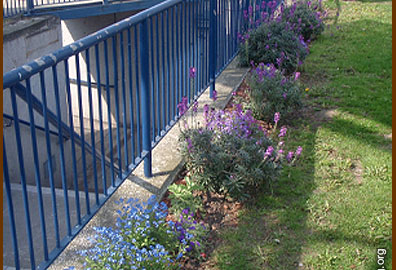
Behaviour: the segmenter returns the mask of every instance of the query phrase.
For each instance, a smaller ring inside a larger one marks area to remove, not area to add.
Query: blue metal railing
[[[249,0],[169,0],[99,31],[3,75],[3,116],[13,120],[10,125],[4,127],[3,148],[4,181],[8,207],[8,241],[10,256],[2,255],[12,266],[44,269],[49,265],[106,201],[143,159],[145,176],[151,177],[151,150],[178,120],[177,105],[185,95],[191,105],[209,85],[212,94],[216,78],[238,53],[237,32],[243,31],[245,24],[241,11],[249,5]],[[194,85],[189,82],[189,67],[197,67],[197,74]],[[28,256],[21,256],[21,247],[26,248]],[[23,206],[17,209],[16,204],[22,197]],[[15,185],[19,186],[20,195],[13,189]],[[15,225],[24,225],[22,229]]]
[[[3,0],[3,17],[6,18],[14,16],[20,14],[29,14],[37,7],[43,7],[60,4],[65,4],[77,2],[83,2],[86,0]]]

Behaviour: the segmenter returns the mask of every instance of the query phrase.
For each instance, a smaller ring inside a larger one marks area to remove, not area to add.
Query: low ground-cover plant
[[[260,63],[257,67],[253,68],[247,80],[250,90],[249,94],[250,98],[250,102],[248,106],[252,109],[253,115],[258,119],[270,121],[274,114],[279,111],[283,118],[287,118],[292,113],[301,108],[302,104],[301,97],[302,93],[298,84],[298,80],[300,73],[296,72],[294,76],[288,77],[284,76],[281,72],[276,69],[274,65],[265,65],[264,63]]]
[[[302,35],[302,36],[306,42],[312,41],[314,39],[322,33],[324,29],[323,14],[320,10],[320,3],[313,4],[312,1],[298,1],[287,7],[283,11],[281,15],[284,22],[288,23],[298,36]]]
[[[202,206],[202,199],[194,195],[194,191],[199,191],[203,189],[197,182],[191,180],[190,177],[185,177],[185,184],[173,184],[169,186],[168,190],[170,191],[169,198],[171,202],[171,206],[170,211],[173,215],[178,216],[184,211],[182,210],[189,208],[190,212],[195,214],[198,210],[202,211],[203,207]]]
[[[277,137],[274,132],[271,134],[263,129],[253,117],[251,111],[243,112],[241,105],[236,105],[231,111],[215,110],[205,104],[204,109],[204,126],[197,128],[188,128],[182,131],[180,140],[181,144],[181,153],[186,163],[187,168],[193,180],[208,190],[229,196],[237,200],[244,200],[258,189],[270,185],[278,176],[285,159],[290,162],[299,156],[302,151],[292,152],[285,156],[283,140],[277,143],[278,139],[282,139],[286,133],[286,128],[282,127]],[[276,124],[279,120],[279,112],[275,117]]]
[[[274,64],[279,69],[283,70],[288,74],[289,74],[295,71],[299,65],[301,65],[308,53],[308,47],[303,38],[299,38],[287,22],[275,20],[271,20],[260,25],[257,29],[253,30],[249,33],[249,38],[241,45],[240,56],[240,64],[247,67],[251,61],[257,63]]]
[[[167,213],[167,207],[165,203],[158,203],[153,195],[147,202],[139,204],[138,200],[130,199],[126,201],[122,199],[117,203],[123,204],[122,209],[118,211],[119,216],[115,228],[109,227],[98,227],[94,228],[96,234],[93,240],[94,247],[80,252],[85,258],[85,266],[89,269],[150,269],[154,270],[159,269],[179,269],[177,261],[187,254],[196,249],[199,251],[201,245],[204,227],[192,219],[193,217],[186,210],[180,215],[176,221],[166,221]]]

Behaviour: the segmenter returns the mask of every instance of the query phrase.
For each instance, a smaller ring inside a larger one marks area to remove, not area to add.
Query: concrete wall
[[[60,21],[57,17],[42,17],[13,20],[4,20],[3,55],[3,69],[4,73],[12,69],[23,65],[46,54],[50,53],[60,48],[62,44]],[[19,161],[17,155],[17,143],[15,137],[14,121],[4,120],[4,124],[3,129],[7,154],[10,177],[12,182],[20,183],[20,176]],[[27,183],[34,185],[35,181],[34,174],[34,166],[30,130],[29,126],[21,125],[21,141],[23,150],[24,158],[25,173],[27,178]],[[40,172],[42,180],[42,184],[48,186],[48,170],[46,169],[48,160],[44,132],[36,129],[39,154]],[[57,67],[57,73],[62,122],[68,123],[68,118],[65,93],[64,66],[60,63]],[[52,112],[56,113],[56,107],[54,90],[53,73],[51,69],[44,72],[47,101],[48,107]],[[57,136],[51,135],[50,137],[54,167],[55,178],[60,186],[60,169],[59,156],[60,156]],[[28,108],[26,103],[17,96],[17,106],[19,119],[29,122],[29,117]],[[34,96],[41,100],[41,88],[39,74],[30,78],[31,89]],[[10,95],[10,89],[3,90],[3,112],[12,116],[13,114]],[[34,115],[35,124],[44,127],[43,117],[35,112]],[[50,130],[57,131],[56,127],[50,125]],[[69,163],[68,159],[67,148],[66,151],[66,162]],[[26,85],[25,81],[21,83]]]

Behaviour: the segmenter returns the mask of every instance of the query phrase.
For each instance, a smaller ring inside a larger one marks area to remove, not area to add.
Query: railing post
[[[136,90],[141,92],[140,99],[141,105],[142,127],[142,136],[143,152],[147,153],[144,159],[144,173],[146,177],[152,177],[152,167],[151,144],[150,127],[151,127],[150,104],[150,91],[149,68],[149,53],[148,30],[147,19],[145,19],[141,22],[139,31],[140,37],[139,41],[140,57],[141,68],[140,71],[141,85],[141,89]]]
[[[210,83],[210,97],[213,97],[213,92],[215,89],[215,78],[217,62],[216,60],[217,58],[217,0],[210,0],[210,13],[209,46],[209,61]]]
[[[34,8],[34,5],[33,0],[27,0],[27,12],[29,15]]]

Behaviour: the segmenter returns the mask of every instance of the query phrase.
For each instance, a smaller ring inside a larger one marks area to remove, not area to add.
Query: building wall
[[[46,17],[21,19],[15,21],[5,20],[4,25],[3,48],[3,69],[4,73],[12,69],[23,65],[58,49],[62,46],[62,37],[61,33],[60,20],[55,17],[50,16]],[[16,183],[20,183],[20,178],[19,160],[17,154],[17,144],[15,136],[14,122],[5,119],[3,128],[10,176],[12,182]],[[34,185],[35,182],[31,135],[29,126],[20,124],[21,132],[21,140],[23,151],[25,172],[28,184]],[[48,158],[46,150],[45,132],[36,129],[40,171],[42,180],[42,184],[48,186],[48,170],[46,169],[48,162]],[[59,96],[61,111],[61,120],[68,124],[68,118],[66,106],[64,71],[63,65],[58,65],[56,74],[58,78]],[[48,109],[55,113],[56,109],[52,69],[44,72]],[[52,135],[50,136],[52,155],[54,162],[54,176],[60,184],[60,171],[58,139],[57,136]],[[39,75],[35,75],[29,79],[32,93],[38,99],[42,102],[40,79]],[[29,114],[27,104],[17,96],[17,100],[18,118],[29,122]],[[13,116],[11,102],[10,89],[3,90],[3,112],[9,115]],[[34,118],[35,124],[44,127],[43,117],[34,111]],[[50,125],[51,131],[58,131],[55,126]],[[69,162],[67,152],[65,162]]]

